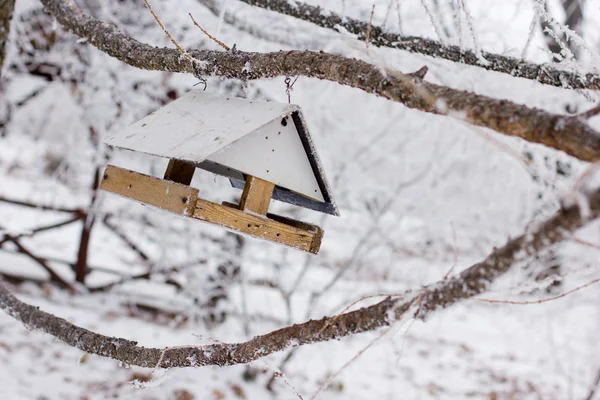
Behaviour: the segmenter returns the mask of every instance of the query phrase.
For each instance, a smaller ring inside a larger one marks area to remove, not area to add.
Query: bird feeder
[[[170,159],[165,174],[161,179],[111,165],[106,168],[99,188],[172,213],[214,224],[230,230],[316,254],[319,250],[323,233],[321,227],[268,213],[269,203],[274,199],[324,213],[340,216],[299,106],[295,105],[222,96],[199,91],[191,91],[130,126],[125,130],[106,139],[108,145]],[[196,167],[229,179],[233,187],[243,190],[239,205],[226,202],[219,204],[202,199],[199,195],[199,190],[190,186]]]

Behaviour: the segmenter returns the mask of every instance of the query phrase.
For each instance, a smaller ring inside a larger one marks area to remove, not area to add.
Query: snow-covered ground
[[[300,77],[291,94],[292,102],[301,105],[342,213],[339,219],[275,202],[271,210],[322,226],[326,234],[318,257],[249,238],[240,241],[219,229],[171,216],[104,193],[95,207],[100,219],[105,214],[150,257],[158,270],[180,267],[149,280],[134,280],[106,292],[70,294],[51,285],[24,284],[10,287],[19,298],[84,327],[107,335],[124,337],[152,347],[243,341],[290,324],[337,313],[363,296],[417,289],[473,264],[535,220],[550,215],[587,165],[558,152],[501,136],[446,117],[431,116],[341,85]],[[332,383],[318,395],[320,399],[583,399],[592,388],[600,365],[598,287],[592,286],[556,300],[534,305],[490,304],[473,299],[434,314],[425,323],[405,319],[389,329],[298,348],[269,392],[265,386],[288,352],[275,354],[246,366],[152,371],[81,353],[0,313],[0,399],[217,399],[309,399],[330,377]],[[59,207],[88,207],[94,168],[105,163],[106,148],[94,149],[90,135],[101,137],[139,119],[198,82],[194,77],[137,70],[113,59],[57,28],[56,39],[52,39],[52,19],[39,14],[37,0],[17,0],[17,9],[3,88],[10,119],[0,140],[0,196]],[[399,51],[369,47],[351,37],[232,1],[224,1],[227,12],[273,39],[264,40],[225,24],[194,0],[154,1],[153,6],[169,30],[184,46],[218,48],[189,22],[188,11],[221,41],[246,51],[275,51],[292,48],[323,49],[410,73],[427,64],[429,81],[560,113],[568,109],[585,110],[593,105],[597,95],[543,86],[534,82]],[[508,300],[538,300],[567,291],[598,278],[597,249],[570,241],[502,278],[484,298]],[[478,48],[518,57],[526,46],[533,16],[532,1],[467,2]],[[92,231],[89,264],[96,268],[87,278],[92,287],[146,271],[144,261],[99,221]],[[125,32],[148,43],[171,46],[140,1],[97,3],[77,0],[97,17],[115,22]],[[72,280],[70,268],[57,260],[75,261],[81,228],[79,223],[21,239],[23,245],[49,261],[63,277]],[[404,33],[432,37],[450,28],[451,42],[473,47],[473,38],[463,15],[460,41],[453,30],[454,15],[435,13],[436,30],[423,6],[434,1],[400,1],[401,28]],[[67,219],[66,214],[25,208],[0,202],[0,228],[16,234]],[[335,1],[319,3],[337,12],[367,21],[375,2],[374,22],[398,31],[396,1]],[[207,90],[230,94],[233,90],[286,102],[284,78],[239,84],[210,78]],[[6,243],[0,253],[0,272],[45,279],[45,271]],[[239,194],[224,179],[198,172],[192,182],[208,200],[235,200]],[[121,151],[110,152],[111,163],[160,176],[167,161]],[[588,2],[585,31],[590,51],[578,67],[585,71],[596,61],[598,4]],[[214,291],[219,266],[240,265],[240,273],[225,281],[227,298],[218,302],[215,310],[205,308]],[[61,78],[49,81],[24,72],[31,59],[62,67]],[[549,59],[540,31],[530,40],[527,59],[538,63]],[[558,262],[562,282],[557,288],[535,278]],[[597,223],[576,235],[592,243],[600,243]],[[311,301],[344,267],[348,270],[330,289]],[[50,50],[43,50],[44,40],[57,40]],[[288,300],[281,293],[296,289]],[[356,307],[377,301],[369,298]]]

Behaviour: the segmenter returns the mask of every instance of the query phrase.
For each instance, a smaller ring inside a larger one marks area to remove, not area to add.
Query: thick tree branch
[[[531,63],[519,59],[482,51],[480,57],[473,51],[453,45],[446,45],[434,40],[413,36],[405,36],[395,33],[391,33],[378,26],[371,26],[369,43],[379,47],[393,48],[474,66],[497,72],[509,74],[513,76],[537,81],[544,84],[565,88],[598,90],[600,86],[600,76],[589,73],[584,76],[573,72],[557,69],[549,65],[543,65]],[[319,7],[292,0],[239,0],[245,3],[294,17],[328,29],[336,30],[340,27],[357,36],[357,40],[365,40],[369,27],[368,23],[346,17],[342,18]]]
[[[104,52],[130,65],[144,69],[218,76],[242,79],[255,79],[299,75],[327,80],[360,89],[404,104],[408,107],[431,113],[455,116],[476,125],[492,129],[498,132],[548,146],[565,152],[584,161],[600,160],[600,136],[582,120],[554,114],[521,105],[505,100],[499,100],[433,84],[412,76],[393,71],[384,71],[378,66],[358,60],[321,52],[301,51],[258,53],[236,51],[225,52],[202,50],[188,51],[198,62],[192,62],[174,49],[154,47],[140,42],[123,34],[113,24],[95,19],[83,13],[72,0],[41,0],[49,11],[53,13],[62,26],[83,38]]]
[[[570,237],[576,230],[600,215],[600,188],[587,191],[583,190],[578,193],[580,201],[564,207],[553,216],[542,223],[534,230],[509,241],[502,247],[495,250],[483,261],[470,267],[457,275],[414,293],[408,293],[402,298],[388,298],[375,305],[333,317],[314,320],[284,328],[252,339],[243,343],[216,343],[200,346],[182,346],[163,349],[142,347],[130,340],[104,336],[77,326],[17,299],[0,283],[0,308],[29,328],[43,331],[83,351],[115,359],[133,365],[168,368],[213,365],[225,366],[249,362],[290,347],[325,341],[374,330],[392,323],[406,315],[413,306],[417,317],[423,319],[433,312],[486,291],[493,282],[511,269],[534,254]],[[584,204],[583,211],[579,204]]]

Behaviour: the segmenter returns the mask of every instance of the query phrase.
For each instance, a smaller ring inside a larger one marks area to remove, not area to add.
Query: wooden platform
[[[223,227],[231,231],[266,240],[315,254],[319,251],[324,230],[317,226],[276,215],[267,213],[270,197],[273,190],[272,184],[253,177],[249,177],[242,197],[241,206],[229,203],[219,204],[199,198],[199,190],[172,180],[161,179],[111,165],[107,165],[99,188],[181,216],[197,219]],[[180,176],[183,170],[176,170],[176,175],[171,162],[166,177]],[[176,180],[188,183],[192,179],[188,170],[183,175],[190,176],[189,180],[185,178]]]

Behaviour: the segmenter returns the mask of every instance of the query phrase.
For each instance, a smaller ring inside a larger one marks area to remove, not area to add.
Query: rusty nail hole
[[[281,125],[283,126],[287,126],[287,118],[283,118],[281,121]]]
[[[103,180],[107,180],[108,179],[108,175],[106,174],[103,175]]]
[[[132,184],[128,185],[128,189],[131,189],[132,185],[130,185]]]
[[[272,153],[273,152],[276,150],[272,149]]]
[[[276,237],[280,237],[280,233],[278,233],[277,232]]]
[[[185,203],[189,200],[188,199],[187,197],[183,197],[182,200],[183,203]]]
[[[248,226],[249,229],[251,226],[251,224],[246,225]]]
[[[267,136],[264,138],[268,140],[268,136]]]

